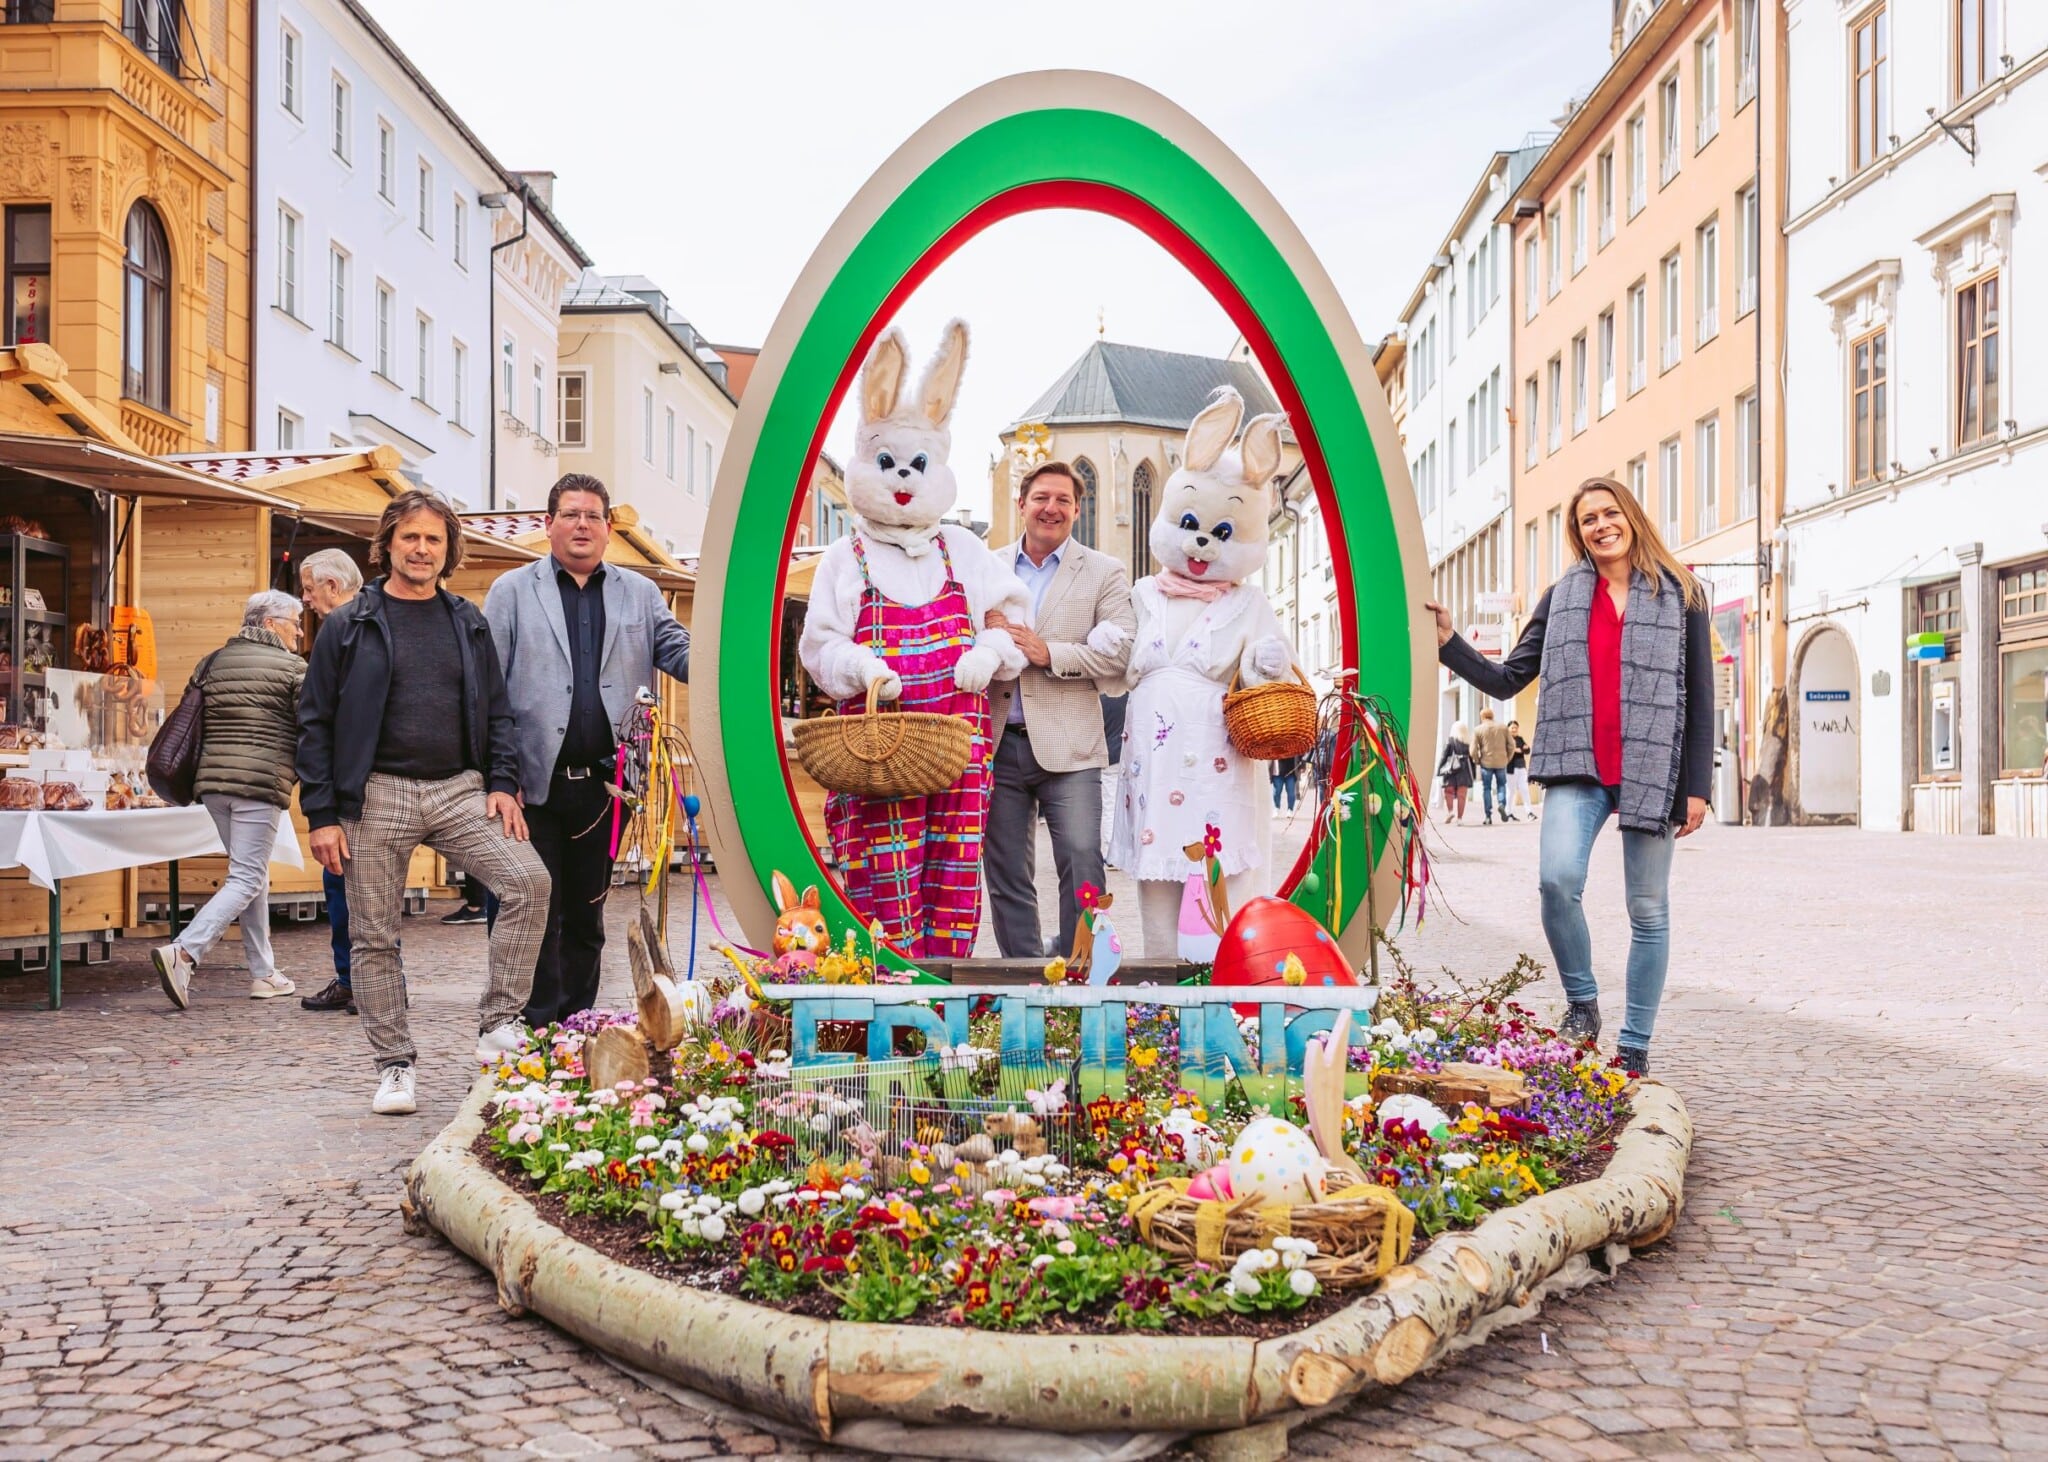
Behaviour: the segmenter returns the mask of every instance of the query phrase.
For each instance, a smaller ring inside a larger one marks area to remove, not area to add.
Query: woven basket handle
[[[866,714],[871,715],[875,714],[879,707],[881,678],[877,677],[869,682],[866,693]]]
[[[842,718],[839,730],[840,741],[845,750],[861,761],[873,764],[889,759],[900,751],[908,735],[908,724],[900,721],[891,724],[893,733],[878,731],[876,717],[880,703],[880,678],[869,683],[866,696],[866,716],[857,719],[853,717]]]

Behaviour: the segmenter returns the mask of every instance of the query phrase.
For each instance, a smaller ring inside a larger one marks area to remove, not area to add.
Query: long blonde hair
[[[1686,608],[1703,609],[1707,607],[1704,585],[1672,553],[1629,488],[1609,477],[1594,477],[1582,482],[1570,498],[1565,511],[1568,537],[1575,562],[1590,559],[1576,515],[1583,497],[1598,490],[1612,494],[1631,529],[1630,567],[1651,581],[1654,592],[1661,593],[1666,574],[1679,586]]]

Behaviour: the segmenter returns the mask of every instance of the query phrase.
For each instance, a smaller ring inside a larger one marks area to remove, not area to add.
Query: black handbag
[[[203,679],[213,657],[209,654],[195,670],[182,698],[154,735],[147,754],[146,775],[151,789],[167,803],[180,806],[192,804],[202,748],[204,709]]]

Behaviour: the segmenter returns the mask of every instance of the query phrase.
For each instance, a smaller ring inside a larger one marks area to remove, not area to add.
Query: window
[[[163,227],[152,205],[140,200],[130,209],[125,226],[123,325],[123,395],[162,412],[169,410],[169,315],[170,281],[169,253]]]
[[[278,217],[277,307],[295,318],[299,317],[299,259],[302,222],[299,216],[289,208],[279,205]]]
[[[1572,270],[1575,275],[1584,269],[1588,253],[1588,209],[1586,181],[1583,177],[1572,185],[1570,193]]]
[[[1562,288],[1562,246],[1563,236],[1561,208],[1555,206],[1549,210],[1547,217],[1547,295],[1554,298]]]
[[[1564,537],[1563,509],[1559,507],[1550,509],[1547,517],[1548,531],[1548,579],[1553,582],[1562,575],[1564,560]]]
[[[557,424],[559,445],[565,448],[587,448],[587,373],[580,371],[559,371],[557,377]]]
[[[1530,320],[1536,317],[1539,304],[1540,273],[1539,266],[1539,243],[1537,230],[1532,228],[1523,243],[1524,268],[1525,320]]]
[[[2001,405],[1999,361],[1999,275],[1993,271],[1956,291],[1956,330],[1957,410],[1956,445],[1958,450],[1992,437],[1999,429]]]
[[[1094,465],[1085,458],[1077,458],[1074,463],[1077,494],[1078,512],[1073,531],[1074,538],[1089,547],[1097,546],[1097,531],[1098,477]],[[708,479],[709,447],[706,443],[706,467]]]
[[[1153,468],[1148,460],[1140,463],[1133,473],[1132,484],[1132,523],[1137,524],[1149,524],[1152,518],[1152,498],[1154,482]],[[1149,546],[1144,531],[1132,534],[1132,566],[1135,571],[1134,578],[1143,577],[1150,570]]]
[[[1756,97],[1758,84],[1759,28],[1760,0],[1737,0],[1735,25],[1738,48],[1737,110]]]
[[[1460,422],[1454,415],[1449,422],[1447,429],[1444,477],[1447,492],[1455,489],[1458,478],[1458,454]]]
[[[545,420],[546,378],[544,361],[537,355],[531,364],[531,388],[532,426],[537,433],[545,437]]]
[[[1616,372],[1616,323],[1614,310],[1610,308],[1599,316],[1597,325],[1598,373],[1599,388],[1598,411],[1603,416],[1614,409],[1616,402],[1615,378]]]
[[[2048,675],[2048,559],[2001,570],[1998,578],[2000,601],[1999,655],[2000,669],[2000,769],[2006,775],[2033,773],[2048,767]]]
[[[1487,303],[1489,308],[1498,301],[1500,294],[1500,269],[1494,229],[1489,228],[1480,245],[1487,291]]]
[[[6,342],[9,346],[49,342],[51,277],[51,209],[47,206],[18,206],[6,208],[5,270],[8,307]]]
[[[430,317],[419,313],[416,317],[416,376],[415,397],[424,404],[431,404],[432,360],[432,323]]]
[[[1547,442],[1547,451],[1554,453],[1561,448],[1563,440],[1563,365],[1561,356],[1553,356],[1548,363],[1547,380],[1549,407]]]
[[[1695,300],[1696,346],[1703,345],[1718,334],[1718,219],[1710,219],[1695,231]]]
[[[1888,84],[1888,16],[1885,6],[1879,6],[1855,24],[1852,31],[1851,54],[1852,77],[1851,100],[1851,166],[1857,170],[1877,160],[1886,145],[1890,131]]]
[[[1659,84],[1660,138],[1660,186],[1669,183],[1679,170],[1679,137],[1682,124],[1679,77],[1675,69]]]
[[[1524,547],[1525,587],[1529,592],[1528,598],[1533,600],[1533,591],[1540,581],[1540,549],[1539,545],[1540,531],[1537,523],[1533,519],[1525,525]]]
[[[1484,457],[1483,406],[1484,385],[1478,391],[1468,397],[1465,408],[1466,452],[1465,472],[1469,476],[1476,471]]]
[[[123,33],[151,60],[164,70],[178,75],[182,70],[182,0],[125,0],[123,7]],[[8,23],[47,23],[56,19],[54,0],[8,0],[5,17]]]
[[[1458,296],[1456,283],[1452,282],[1448,287],[1444,315],[1445,330],[1444,337],[1445,357],[1447,362],[1455,360],[1458,341],[1458,333],[1456,325]]]
[[[379,281],[376,287],[375,354],[373,365],[375,372],[388,380],[393,379],[394,363],[395,293],[389,285]]]
[[[1539,434],[1538,429],[1540,405],[1539,379],[1533,374],[1525,380],[1525,399],[1523,416],[1521,424],[1525,447],[1524,460],[1525,468],[1535,468],[1539,459]]]
[[[1944,635],[1948,659],[1921,663],[1923,675],[1920,691],[1918,768],[1922,780],[1955,780],[1959,774],[1960,720],[1960,662],[1955,658],[1960,632],[1960,584],[1954,579],[1919,587],[1918,592],[1918,631]]]
[[[1888,460],[1887,403],[1888,384],[1887,332],[1881,328],[1854,341],[1850,349],[1850,376],[1851,486],[1861,486],[1883,475]]]
[[[1696,150],[1704,148],[1719,132],[1718,33],[1710,27],[1695,44],[1695,118]]]
[[[1737,317],[1747,315],[1757,307],[1761,243],[1760,230],[1759,191],[1756,183],[1752,182],[1739,193],[1737,199],[1739,265]]]
[[[703,444],[702,454],[704,491],[710,493],[715,479],[714,470],[714,445],[707,439]],[[1087,545],[1094,548],[1095,518],[1095,509],[1092,495],[1087,507],[1087,520],[1090,537]]]
[[[1695,498],[1694,538],[1704,538],[1719,528],[1719,415],[1712,415],[1696,423]]]
[[[1626,479],[1627,485],[1639,505],[1643,505],[1647,513],[1649,500],[1647,488],[1647,457],[1639,456],[1628,463]]]
[[[673,407],[665,409],[664,432],[664,454],[665,474],[669,481],[674,481],[676,476],[676,451],[677,447],[676,414]],[[695,485],[693,480],[689,488],[694,496]]]
[[[1615,163],[1613,149],[1609,147],[1600,153],[1596,161],[1596,174],[1598,221],[1598,242],[1603,247],[1612,240],[1616,227],[1615,184]]]
[[[395,202],[395,131],[390,123],[379,117],[378,124],[378,193],[386,202]]]
[[[1668,370],[1677,364],[1680,351],[1681,287],[1679,254],[1675,251],[1662,260],[1661,273],[1662,277],[1660,370]]]
[[[451,340],[451,394],[450,409],[452,422],[459,427],[466,427],[468,423],[467,401],[468,351],[464,342]]]
[[[506,332],[501,339],[500,372],[500,409],[516,419],[516,344],[512,335]]]
[[[433,237],[434,212],[433,201],[433,167],[423,159],[418,165],[418,188],[416,206],[418,228],[421,234],[429,239]]]
[[[1998,7],[1993,0],[1952,0],[1955,62],[1952,75],[1955,99],[1959,101],[1975,93],[1990,77],[1994,65],[1999,59],[1997,28]]]
[[[284,109],[296,118],[302,116],[301,101],[302,80],[301,73],[303,44],[299,33],[288,25],[282,25],[280,31],[280,62],[279,66],[280,100]]]
[[[1761,451],[1760,434],[1760,398],[1753,390],[1736,401],[1738,497],[1737,510],[1738,521],[1753,517],[1759,512]]]
[[[1659,474],[1658,491],[1663,533],[1668,542],[1678,542],[1682,491],[1681,476],[1681,451],[1679,439],[1675,436],[1661,443],[1659,449]]]
[[[345,164],[351,161],[351,141],[352,123],[351,90],[349,83],[337,73],[331,77],[331,147],[335,156]]]
[[[1648,143],[1646,113],[1640,109],[1628,119],[1626,126],[1627,214],[1633,219],[1646,205],[1647,188],[1646,184]]]
[[[1627,292],[1628,366],[1628,389],[1631,394],[1642,389],[1646,382],[1647,338],[1647,282],[1639,279]]]
[[[277,413],[276,428],[276,447],[281,452],[292,451],[304,446],[303,419],[281,407]]]
[[[330,271],[328,341],[344,350],[348,349],[349,287],[350,256],[337,246],[330,245],[329,258]]]
[[[458,267],[467,270],[468,266],[468,205],[465,197],[458,191],[452,198],[453,259]]]
[[[654,441],[655,399],[653,391],[649,388],[643,387],[642,394],[642,436],[643,460],[651,465],[654,460]]]
[[[1584,431],[1588,423],[1588,342],[1586,333],[1582,332],[1573,338],[1571,345],[1572,391],[1572,428],[1574,436]]]
[[[1486,456],[1490,456],[1500,448],[1501,419],[1505,413],[1501,392],[1501,372],[1496,366],[1490,374],[1485,396],[1487,412],[1486,430],[1487,440]]]

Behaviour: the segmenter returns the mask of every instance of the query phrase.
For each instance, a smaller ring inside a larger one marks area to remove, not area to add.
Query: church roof
[[[1098,340],[1012,425],[1031,422],[1048,424],[1118,423],[1184,430],[1219,386],[1231,385],[1244,397],[1247,416],[1280,410],[1269,387],[1249,363],[1220,358],[1183,354]]]

